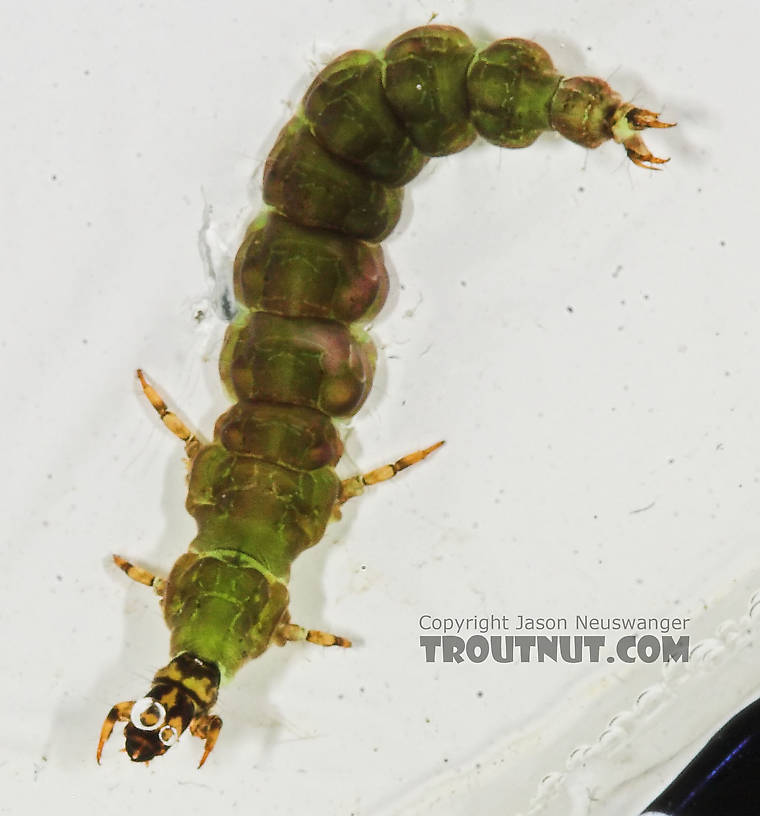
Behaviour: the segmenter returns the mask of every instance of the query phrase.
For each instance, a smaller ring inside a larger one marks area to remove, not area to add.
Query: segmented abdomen
[[[263,194],[268,207],[251,225],[235,261],[235,291],[242,308],[226,335],[220,361],[221,377],[236,404],[217,421],[214,443],[202,449],[193,462],[187,507],[198,523],[198,535],[170,575],[164,610],[173,633],[173,653],[186,650],[218,664],[225,676],[267,647],[273,628],[287,609],[286,581],[293,558],[321,538],[338,496],[339,482],[333,469],[343,450],[331,418],[352,416],[364,402],[371,385],[376,351],[362,328],[378,311],[385,300],[389,282],[378,243],[392,231],[400,216],[403,185],[418,174],[430,156],[441,156],[466,148],[478,134],[501,147],[529,146],[542,131],[553,128],[574,141],[591,147],[610,137],[610,118],[621,102],[603,81],[589,78],[561,79],[542,47],[521,39],[501,40],[478,52],[464,33],[448,26],[428,26],[405,33],[390,44],[382,57],[366,51],[350,51],[329,64],[312,83],[297,114],[283,128],[265,164]]]

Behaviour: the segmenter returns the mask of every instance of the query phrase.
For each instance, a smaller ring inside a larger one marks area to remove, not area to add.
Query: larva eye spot
[[[132,724],[137,730],[150,731],[158,730],[164,724],[166,717],[166,711],[163,705],[159,702],[149,697],[145,697],[135,703],[130,716],[130,720]]]
[[[165,725],[159,730],[158,735],[161,743],[167,747],[170,747],[176,743],[179,737],[177,730],[172,725]]]

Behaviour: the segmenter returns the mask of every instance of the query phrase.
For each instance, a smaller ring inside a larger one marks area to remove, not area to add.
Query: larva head
[[[187,692],[178,686],[164,685],[155,685],[149,692],[147,696],[135,702],[130,713],[129,721],[124,730],[126,754],[134,761],[139,762],[148,761],[165,753],[173,745],[190,724],[195,715],[195,707],[194,702]]]
[[[116,722],[125,720],[125,751],[134,762],[145,762],[162,755],[176,742],[189,726],[193,734],[206,739],[206,749],[201,764],[205,761],[221,726],[220,718],[208,716],[207,712],[216,701],[220,679],[219,669],[213,664],[202,660],[189,653],[183,653],[157,672],[150,690],[142,699],[115,704],[108,714],[102,728],[96,756],[99,763],[103,746],[110,735]]]

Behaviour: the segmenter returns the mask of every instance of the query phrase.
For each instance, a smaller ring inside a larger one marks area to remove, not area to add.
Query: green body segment
[[[396,117],[384,93],[382,81],[382,62],[372,53],[365,51],[352,51],[341,56],[325,68],[314,81],[304,97],[304,113],[315,137],[331,153],[353,164],[368,176],[391,186],[399,186],[407,183],[420,171],[427,159],[415,146]]]
[[[268,646],[275,627],[287,610],[288,592],[284,582],[269,579],[257,566],[249,564],[243,556],[228,550],[206,556],[190,551],[179,558],[169,575],[164,603],[165,618],[172,632],[171,645],[172,656],[187,652],[194,655],[202,654],[219,668],[222,679],[229,679],[244,662],[261,654]]]
[[[190,476],[186,507],[198,524],[198,535],[191,545],[191,551],[202,553],[231,550],[253,559],[278,580],[287,580],[291,563],[298,554],[321,539],[338,495],[339,481],[330,465],[308,471],[283,467],[249,455],[230,452],[219,443],[203,447],[194,460]]]
[[[455,28],[447,26],[426,26],[411,30],[395,39],[385,51],[384,88],[389,102],[420,151],[429,156],[442,156],[462,150],[474,141],[478,133],[470,120],[466,81],[467,69],[475,52],[475,47],[464,33]]]
[[[479,133],[489,141],[502,147],[516,148],[525,147],[533,143],[540,133],[550,128],[550,104],[561,78],[554,69],[551,59],[544,49],[535,43],[521,39],[504,39],[496,42],[476,55],[469,67],[467,81],[472,120]]]
[[[595,146],[615,133],[633,133],[626,123],[613,131],[621,100],[602,80],[586,78],[561,79],[543,48],[523,39],[502,39],[479,51],[456,27],[429,25],[401,34],[380,57],[365,51],[348,52],[326,67],[311,84],[300,110],[282,130],[266,162],[262,191],[268,208],[251,224],[234,264],[235,295],[244,307],[228,330],[220,358],[220,374],[236,404],[217,421],[214,443],[200,449],[192,462],[187,507],[198,523],[198,535],[168,577],[165,605],[174,655],[186,651],[217,665],[225,679],[271,644],[278,623],[288,620],[287,581],[293,559],[320,539],[342,493],[334,469],[343,447],[330,418],[350,416],[360,408],[371,387],[376,352],[361,328],[380,310],[388,290],[388,277],[378,243],[392,231],[400,216],[402,185],[420,171],[427,158],[460,151],[480,135],[501,146],[523,148],[552,127],[580,145]]]

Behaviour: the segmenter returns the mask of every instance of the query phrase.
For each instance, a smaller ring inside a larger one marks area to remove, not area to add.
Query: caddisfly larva
[[[234,283],[240,311],[225,335],[219,370],[235,404],[217,420],[212,444],[205,444],[172,413],[139,371],[143,391],[168,428],[183,441],[190,466],[187,508],[198,524],[198,535],[163,580],[115,555],[115,562],[128,576],[158,592],[171,636],[171,661],[157,672],[145,698],[115,704],[103,724],[97,749],[97,760],[117,720],[125,722],[126,751],[133,761],[146,761],[165,753],[186,729],[206,742],[201,766],[214,746],[223,722],[212,712],[220,685],[271,645],[303,640],[325,646],[351,646],[346,639],[290,622],[287,586],[291,565],[300,552],[318,542],[344,502],[431,454],[442,441],[367,474],[340,481],[334,469],[344,450],[332,418],[352,416],[363,405],[372,384],[376,350],[362,328],[384,305],[389,283],[379,243],[392,231],[400,216],[403,186],[432,158],[460,151],[480,136],[501,147],[526,147],[548,129],[590,149],[610,139],[622,144],[632,162],[651,169],[663,163],[644,145],[640,130],[668,126],[656,114],[623,101],[601,78],[560,76],[542,47],[525,39],[503,39],[479,50],[460,29],[432,24],[402,34],[381,54],[354,50],[335,59],[315,78],[295,116],[281,130],[264,169],[263,196],[268,207],[253,221],[235,260]]]

